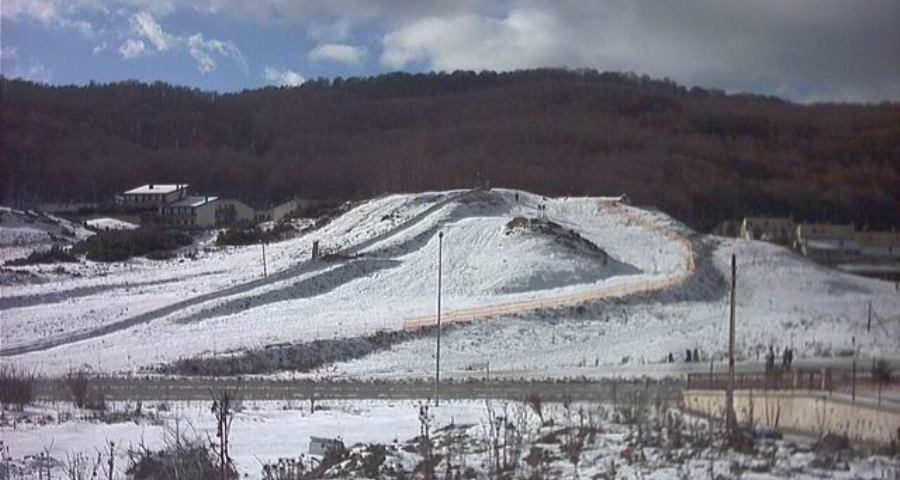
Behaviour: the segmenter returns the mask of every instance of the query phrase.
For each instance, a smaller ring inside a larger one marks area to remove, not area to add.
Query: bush
[[[25,258],[14,259],[6,262],[7,266],[17,266],[52,263],[63,262],[67,262],[71,263],[78,262],[78,258],[68,252],[58,245],[54,245],[48,250],[34,250]]]
[[[272,346],[256,350],[249,350],[239,354],[217,357],[202,357],[181,359],[158,368],[158,372],[183,375],[210,375],[214,376],[233,375],[262,374],[288,370],[309,371],[327,364],[358,358],[387,349],[396,344],[416,337],[420,333],[400,331],[380,331],[370,336],[332,339],[320,339],[304,343]]]
[[[164,255],[178,248],[192,244],[193,240],[190,235],[182,231],[151,226],[131,230],[105,231],[74,245],[72,249],[72,253],[85,254],[89,260],[105,262],[123,261],[135,256],[146,256],[157,259],[168,258]]]
[[[126,472],[129,477],[135,480],[176,480],[180,479],[203,480],[221,480],[221,473],[211,446],[205,442],[188,440],[183,438],[179,438],[170,443],[162,450],[155,452],[145,448],[140,450],[129,452],[130,464]],[[231,465],[227,477],[231,479],[238,478],[238,474]]]
[[[221,246],[227,245],[235,246],[275,242],[291,238],[296,232],[295,228],[290,224],[286,222],[279,222],[271,230],[263,230],[254,225],[243,222],[220,233],[217,237],[216,244]]]
[[[13,406],[21,410],[22,408],[33,400],[34,393],[34,375],[18,369],[15,366],[0,366],[0,403],[9,406]]]
[[[76,407],[94,410],[106,410],[105,398],[102,392],[94,391],[91,387],[89,374],[85,369],[70,371],[66,378],[66,384],[72,397],[73,402]]]

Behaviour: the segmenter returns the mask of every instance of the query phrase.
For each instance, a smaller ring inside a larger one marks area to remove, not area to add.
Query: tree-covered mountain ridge
[[[371,197],[384,193],[472,187],[483,178],[495,186],[515,187],[548,195],[597,195],[626,193],[637,204],[655,206],[696,227],[706,230],[724,220],[751,214],[791,215],[801,220],[849,222],[880,229],[900,224],[900,107],[896,104],[795,104],[777,98],[682,86],[672,81],[614,72],[543,69],[511,72],[396,73],[364,78],[319,79],[293,88],[268,88],[223,94],[157,83],[126,82],[80,86],[51,86],[0,78],[0,199],[5,205],[26,206],[49,201],[102,201],[123,190],[144,183],[189,182],[197,191],[264,202],[292,196],[339,199]]]

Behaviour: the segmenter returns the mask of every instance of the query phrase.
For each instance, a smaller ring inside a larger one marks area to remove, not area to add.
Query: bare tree
[[[217,428],[216,436],[218,441],[218,445],[215,449],[219,459],[219,465],[221,480],[228,480],[230,474],[233,470],[232,461],[229,454],[229,437],[236,406],[237,396],[240,386],[239,384],[232,390],[224,389],[217,394],[210,391],[213,401],[211,409],[216,418]]]

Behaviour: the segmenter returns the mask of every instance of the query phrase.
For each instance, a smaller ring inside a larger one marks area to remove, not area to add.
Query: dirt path
[[[651,222],[642,217],[633,214],[614,201],[598,201],[598,209],[620,217],[625,224],[633,224],[655,232],[682,246],[685,252],[685,262],[683,268],[676,274],[666,277],[601,287],[592,291],[558,297],[506,303],[483,307],[442,312],[442,323],[463,323],[503,316],[529,313],[544,309],[554,309],[575,306],[580,304],[636,294],[656,292],[677,287],[686,282],[695,272],[694,252],[690,240],[673,230]],[[404,330],[412,331],[437,325],[435,314],[409,319],[404,322]]]

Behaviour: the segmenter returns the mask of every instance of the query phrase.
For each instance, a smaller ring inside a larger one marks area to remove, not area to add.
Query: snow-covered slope
[[[727,290],[723,281],[730,273],[731,254],[736,255],[738,269],[736,307],[738,361],[762,362],[770,345],[779,353],[786,347],[793,348],[797,357],[838,363],[855,348],[863,358],[900,359],[900,292],[893,283],[849,275],[813,263],[787,249],[764,242],[711,237],[706,240],[714,244],[709,262],[724,285],[713,299],[696,284],[674,299],[667,295],[641,296],[622,302],[603,302],[588,305],[579,311],[571,309],[481,323],[447,332],[442,339],[442,377],[485,376],[485,363],[489,363],[491,377],[658,376],[708,371],[710,359],[723,363],[727,344]],[[434,338],[421,338],[359,360],[335,364],[317,375],[363,377],[428,377],[433,375]],[[685,351],[698,351],[704,362],[685,364]],[[869,303],[874,311],[871,330],[866,329]],[[669,353],[675,361],[668,364]]]
[[[35,249],[46,249],[55,244],[64,245],[80,240],[92,235],[90,231],[75,223],[53,216],[35,212],[18,210],[7,207],[0,207],[0,263],[17,258],[25,257]]]
[[[495,190],[392,195],[361,203],[316,231],[266,247],[267,274],[264,278],[261,246],[220,248],[204,245],[191,255],[167,261],[136,260],[111,265],[86,262],[77,267],[79,277],[63,276],[47,283],[5,286],[0,297],[3,361],[29,365],[41,372],[57,373],[85,363],[102,370],[120,371],[183,358],[282,343],[367,335],[379,330],[398,330],[410,319],[431,318],[435,310],[439,232],[443,232],[443,311],[451,321],[455,312],[489,310],[498,306],[539,305],[512,318],[505,316],[447,333],[447,369],[463,372],[473,364],[491,360],[493,369],[519,374],[579,375],[594,366],[661,362],[670,352],[680,357],[686,348],[699,348],[706,356],[720,352],[725,305],[723,274],[732,251],[740,259],[739,349],[748,358],[761,346],[789,344],[792,332],[801,354],[831,354],[843,348],[851,336],[874,352],[890,352],[898,345],[897,322],[887,319],[900,313],[900,298],[891,284],[849,276],[818,267],[786,250],[763,243],[715,239],[694,273],[695,254],[686,238],[694,233],[662,213],[621,205],[613,199],[587,198],[549,199],[523,192]],[[425,375],[431,366],[432,339],[426,338],[397,345],[393,350],[336,366],[338,375]],[[877,324],[884,332],[860,333],[858,320],[870,300],[884,320]],[[560,299],[591,299],[583,308],[558,310]],[[312,242],[319,241],[326,259],[309,261]],[[633,293],[625,302],[614,299],[624,292]]]
[[[19,285],[4,289],[1,300],[4,349],[42,345],[49,340],[62,345],[6,359],[36,365],[44,371],[58,371],[84,362],[112,371],[187,356],[283,342],[363,335],[379,329],[402,329],[404,320],[434,312],[438,231],[444,231],[444,307],[445,311],[588,292],[609,283],[644,282],[683,273],[685,252],[684,246],[601,208],[598,198],[548,199],[522,192],[499,190],[488,192],[451,192],[388,196],[363,203],[316,232],[267,247],[269,277],[263,278],[260,246],[199,250],[196,260],[180,259],[162,262],[139,260],[113,266],[86,263],[82,276],[39,285]],[[507,225],[516,217],[537,218],[542,203],[554,228],[517,229]],[[324,251],[343,253],[331,261],[308,261],[312,241],[320,240]]]

